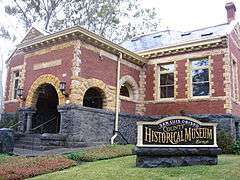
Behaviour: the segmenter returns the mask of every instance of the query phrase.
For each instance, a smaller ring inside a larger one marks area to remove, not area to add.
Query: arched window
[[[138,100],[138,96],[139,92],[138,85],[134,79],[134,78],[129,75],[128,75],[121,77],[119,84],[120,82],[120,96],[124,98],[125,97],[130,98],[132,100]]]
[[[131,98],[132,96],[132,89],[129,84],[125,83],[121,86],[120,91],[120,95],[122,96]]]
[[[93,87],[91,88],[90,88],[85,92],[83,100],[83,106],[88,107],[102,109],[103,107],[103,92],[98,88]]]

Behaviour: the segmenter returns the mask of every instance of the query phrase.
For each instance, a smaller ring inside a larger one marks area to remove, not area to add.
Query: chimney
[[[236,8],[233,2],[230,2],[226,3],[225,7],[227,11],[227,17],[228,23],[231,23],[231,21],[235,20],[235,16]]]

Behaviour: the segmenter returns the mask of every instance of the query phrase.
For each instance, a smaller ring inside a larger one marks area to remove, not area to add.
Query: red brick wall
[[[82,53],[81,60],[82,60],[80,76],[87,79],[90,78],[94,78],[102,80],[105,83],[112,86],[116,87],[117,77],[116,78],[117,70],[117,61],[109,58],[105,56],[102,56],[102,60],[99,60],[99,55],[95,52],[91,50],[84,48],[82,48]],[[124,64],[121,64],[121,71],[120,76],[122,77],[126,75],[128,75],[132,76],[139,86],[139,76],[140,72],[139,71]],[[136,103],[129,101],[122,100],[121,103],[120,107],[122,112],[133,113],[134,115],[136,108]]]
[[[187,60],[181,60],[176,62],[177,65],[176,69],[177,73],[177,77],[178,81],[176,82],[177,86],[176,92],[177,90],[177,94],[176,98],[179,99],[183,98],[187,98],[185,91],[186,93],[186,89],[187,91],[185,84],[186,86],[187,82],[186,77],[187,77],[186,70],[187,67],[185,65],[187,62]]]
[[[154,74],[154,65],[147,65],[146,68],[146,80],[145,78],[146,83],[145,90],[146,88],[145,93],[145,99],[146,101],[153,100],[154,100],[153,93],[154,95],[154,79],[155,81]]]
[[[213,84],[213,88],[215,92],[211,95],[215,97],[220,96],[225,96],[224,87],[224,67],[223,69],[224,65],[224,60],[223,62],[224,55],[216,55],[211,57],[213,60],[213,65],[212,63],[213,69],[213,79],[212,77]]]
[[[165,115],[169,114],[174,115],[180,114],[180,111],[183,110],[187,113],[196,114],[224,114],[225,112],[224,105],[224,101],[219,101],[221,100],[217,101],[210,101],[212,102],[206,101],[186,102],[172,102],[170,103],[166,102],[155,104],[149,104],[145,105],[146,107],[146,114],[149,115]]]
[[[136,103],[129,101],[125,100],[121,100],[120,106],[121,104],[121,110],[120,108],[121,112],[123,112],[133,114],[135,114],[136,110]]]
[[[33,57],[26,58],[26,70],[24,88],[25,96],[27,96],[27,92],[29,91],[31,86],[38,77],[45,74],[51,74],[59,78],[60,81],[65,81],[67,84],[67,90],[69,93],[69,88],[71,77],[71,70],[73,55],[73,46],[62,49],[52,51],[45,54],[33,56]],[[37,70],[33,70],[33,68],[34,64],[51,61],[58,60],[61,59],[63,63],[59,66],[51,67]],[[66,74],[66,77],[63,77],[63,74]]]
[[[234,42],[234,41],[236,42],[238,41],[237,34],[233,30],[230,34],[229,38],[228,36],[229,42],[229,47],[230,53],[230,57],[235,56],[233,57],[237,58],[236,65],[237,65],[238,73],[238,82],[239,84],[238,85],[240,89],[240,51],[239,49]],[[240,105],[237,103],[232,101],[232,114],[239,116],[240,116]],[[231,83],[231,87],[232,87],[232,85]],[[232,81],[230,82],[233,83]]]
[[[82,60],[80,76],[87,79],[89,78],[93,78],[100,79],[107,84],[112,86],[116,86],[117,63],[117,61],[116,61],[104,56],[102,56],[102,60],[99,60],[99,55],[95,52],[91,50],[84,48],[82,48],[82,53],[81,60]],[[121,65],[121,77],[125,75],[129,75],[133,77],[138,84],[139,82],[139,71],[126,65],[122,64]]]
[[[176,101],[173,102],[151,103],[146,104],[146,115],[171,114],[179,114],[180,111],[183,110],[188,113],[197,114],[222,114],[226,113],[224,106],[224,101],[222,100],[217,101],[203,100],[194,101],[190,100],[187,100],[186,87],[188,77],[186,72],[187,66],[185,65],[188,60],[185,59],[176,61],[177,67],[176,66],[177,76],[177,82],[176,80],[177,87],[176,91],[177,91]],[[224,55],[215,55],[211,57],[213,60],[212,69],[213,67],[213,79],[212,77],[213,85],[213,89],[216,91],[211,95],[214,97],[225,96],[224,89],[224,81],[223,76],[224,70],[223,68],[224,64],[223,59]],[[147,93],[146,94],[146,100],[153,100],[154,84],[154,65],[150,65],[147,69],[146,86]],[[185,102],[178,101],[178,99],[184,99]]]
[[[67,89],[68,93],[71,80],[71,70],[73,55],[74,47],[72,46],[63,49],[57,50],[52,51],[45,54],[40,55],[36,55],[31,57],[26,58],[26,69],[24,89],[24,96],[27,97],[27,94],[32,84],[36,79],[42,75],[47,74],[51,74],[66,82],[67,84]],[[103,60],[99,60],[99,55],[91,50],[82,47],[82,50],[81,61],[82,59],[80,76],[84,78],[94,78],[99,79],[107,84],[112,86],[116,86],[117,61],[108,58],[108,57],[103,56]],[[121,76],[129,75],[133,77],[139,86],[139,71],[124,64],[121,64]],[[52,61],[57,60],[62,58],[62,65],[53,67],[36,70],[33,70],[33,66],[38,63]],[[123,101],[121,104],[121,108],[123,112],[135,113],[136,103],[129,101]],[[23,64],[24,57],[15,56],[10,62],[10,68],[19,64]],[[16,110],[17,104],[13,102],[13,103],[5,105],[5,112],[12,112]],[[6,91],[7,93],[9,90],[9,79],[10,77],[8,73]],[[63,77],[63,74],[66,74],[66,77]]]
[[[5,104],[4,107],[4,111],[7,112],[15,112],[16,110],[20,105],[18,102],[9,102]]]

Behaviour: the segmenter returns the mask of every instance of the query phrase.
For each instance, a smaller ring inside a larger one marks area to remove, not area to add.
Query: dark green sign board
[[[181,116],[174,116],[172,117],[165,118],[155,122],[138,122],[138,139],[137,146],[142,147],[146,146],[147,148],[152,146],[157,147],[167,147],[171,146],[176,147],[217,147],[216,138],[216,129],[217,123],[203,123],[195,119],[187,117]]]

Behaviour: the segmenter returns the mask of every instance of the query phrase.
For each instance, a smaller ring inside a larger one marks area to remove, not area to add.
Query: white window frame
[[[208,98],[211,96],[211,78],[210,63],[210,58],[208,57],[203,57],[201,58],[197,58],[191,59],[189,60],[190,68],[190,73],[189,71],[190,75],[190,97],[191,99],[195,99],[196,97],[196,99],[203,98],[201,99]],[[209,91],[208,95],[204,96],[193,96],[193,80],[192,82],[193,76],[192,71],[196,70],[200,70],[201,69],[208,69],[208,81],[204,81],[200,83],[208,82],[209,84]],[[192,62],[197,61],[204,60],[204,59],[208,60],[208,65],[206,66],[194,67],[192,66]]]
[[[20,83],[20,70],[16,70],[12,72],[12,90],[11,94],[12,98],[10,99],[15,100],[17,100],[17,94],[16,92],[16,97],[14,97],[15,91],[15,83],[17,79],[18,81],[18,85],[17,89],[19,87]],[[19,74],[16,78],[16,74],[18,72]]]
[[[161,100],[174,100],[175,98],[176,93],[175,92],[176,85],[175,82],[175,69],[176,67],[174,62],[168,62],[164,63],[158,64],[158,70],[159,74],[158,83],[158,99]],[[173,73],[174,80],[173,81],[173,85],[161,85],[161,75],[164,74],[171,74],[169,73]],[[173,97],[165,97],[167,98],[161,97],[161,87],[166,87],[169,86],[173,86]],[[171,70],[161,71],[161,67],[162,65],[166,65],[168,64],[172,64],[174,66],[173,70]]]

